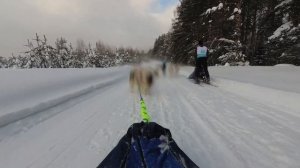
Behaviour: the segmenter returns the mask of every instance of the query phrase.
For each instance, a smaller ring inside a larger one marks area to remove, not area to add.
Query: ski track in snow
[[[264,168],[300,168],[300,124],[299,111],[257,101],[245,96],[223,89],[221,83],[217,83],[218,87],[203,84],[199,86],[192,83],[183,76],[173,78],[161,78],[156,81],[150,96],[144,97],[149,111],[154,121],[170,129],[174,139],[185,153],[202,168],[249,168],[255,167]],[[24,167],[29,168],[68,168],[96,167],[118,142],[133,122],[139,122],[139,98],[137,93],[130,93],[127,76],[107,86],[75,98],[41,112],[0,128],[0,164],[8,168]],[[122,72],[128,75],[129,72]]]

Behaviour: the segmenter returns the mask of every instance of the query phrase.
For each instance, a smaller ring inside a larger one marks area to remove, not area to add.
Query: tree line
[[[286,63],[300,65],[300,0],[181,0],[175,12],[175,19],[173,20],[172,27],[168,33],[163,34],[156,39],[152,52],[153,57],[167,59],[176,63],[193,64],[195,55],[195,48],[199,39],[203,40],[210,50],[208,62],[211,65],[228,63],[232,65],[242,65],[246,64],[255,65],[272,65],[282,63]]]
[[[138,62],[146,56],[144,52],[137,49],[118,47],[120,48],[114,48],[100,41],[96,43],[94,47],[90,44],[87,45],[83,40],[78,40],[75,47],[64,38],[58,38],[55,42],[54,46],[50,45],[45,35],[41,37],[37,33],[36,36],[33,40],[28,40],[25,46],[29,49],[25,52],[17,56],[12,56],[8,58],[0,57],[0,68],[80,68],[97,67],[104,68],[119,65]]]

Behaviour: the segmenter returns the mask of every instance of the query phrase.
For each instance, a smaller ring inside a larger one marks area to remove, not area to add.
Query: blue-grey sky
[[[110,45],[117,46],[131,46],[135,48],[148,49],[152,47],[155,39],[159,35],[168,31],[171,25],[171,21],[174,16],[174,11],[180,0],[0,0],[0,56],[9,57],[13,52],[15,56],[26,50],[25,46],[27,39],[32,39],[37,32],[41,35],[46,34],[51,44],[58,37],[64,37],[70,42],[75,44],[78,39],[83,39],[86,43],[91,42],[93,45],[96,41],[100,40]]]
[[[177,3],[179,1],[177,0],[160,0],[159,3],[164,7],[172,6],[173,5]]]

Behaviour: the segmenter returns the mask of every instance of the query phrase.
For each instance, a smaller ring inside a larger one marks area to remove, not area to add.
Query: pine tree
[[[194,62],[195,52],[196,41],[197,41],[201,38],[208,38],[203,35],[205,31],[200,25],[204,22],[201,22],[201,14],[204,13],[212,1],[205,0],[201,1],[195,0],[182,0],[180,6],[178,6],[176,13],[177,15],[174,21],[172,26],[171,41],[172,41],[170,49],[171,53],[172,53],[174,62],[190,63]]]
[[[67,62],[68,58],[69,60],[70,51],[67,45],[67,40],[61,37],[62,38],[57,39],[55,43],[56,49],[56,56],[53,61],[55,69],[56,68],[66,68],[68,67]]]
[[[7,68],[7,62],[6,58],[5,58],[1,56],[0,57],[0,68]]]

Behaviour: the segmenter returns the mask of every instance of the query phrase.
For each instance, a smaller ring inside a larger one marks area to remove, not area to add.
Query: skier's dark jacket
[[[129,128],[127,134],[120,140],[118,144],[100,164],[97,168],[198,168],[198,166],[180,149],[172,138],[170,131],[153,122],[149,123],[142,123],[144,122],[134,124]]]

